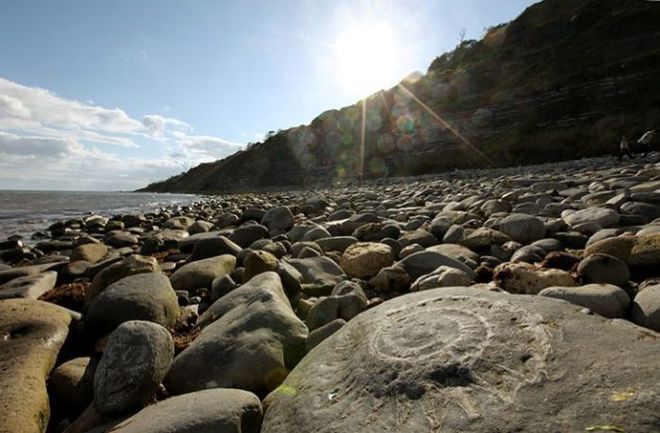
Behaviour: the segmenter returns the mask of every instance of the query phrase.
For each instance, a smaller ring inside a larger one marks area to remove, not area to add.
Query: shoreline
[[[53,361],[47,366],[22,364],[20,352],[7,360],[7,377],[31,373],[43,386],[29,392],[51,408],[49,433],[108,429],[126,423],[159,424],[161,410],[178,420],[207,396],[239,392],[253,403],[262,431],[304,431],[311,419],[289,416],[298,409],[317,414],[316,403],[325,405],[318,428],[342,418],[345,410],[371,398],[382,407],[417,412],[420,403],[437,405],[465,430],[498,417],[468,417],[455,398],[483,414],[509,413],[522,430],[553,424],[552,430],[582,431],[591,426],[612,423],[601,414],[615,417],[625,431],[646,431],[660,393],[658,360],[660,327],[660,154],[628,161],[600,158],[498,170],[461,171],[431,177],[381,180],[358,187],[296,191],[211,195],[187,206],[174,206],[155,212],[67,219],[50,225],[49,237],[29,246],[13,240],[0,241],[0,326],[27,331],[7,334],[5,339],[24,338],[26,350],[38,350]],[[542,409],[550,403],[556,411],[580,409],[580,416],[557,420]],[[0,402],[11,408],[20,389],[9,387]],[[408,431],[386,413],[384,424]],[[73,390],[65,386],[69,379],[81,385]],[[633,401],[635,410],[620,402]],[[95,377],[111,378],[112,385]]]

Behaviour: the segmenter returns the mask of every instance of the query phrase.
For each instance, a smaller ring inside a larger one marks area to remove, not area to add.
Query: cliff
[[[637,0],[546,0],[530,7],[512,22],[490,28],[480,41],[464,41],[453,51],[434,59],[425,75],[415,73],[391,89],[379,92],[352,106],[324,112],[308,125],[284,130],[249,149],[212,163],[202,164],[180,175],[148,186],[145,191],[194,192],[238,191],[270,188],[324,186],[356,181],[364,165],[364,178],[423,174],[460,168],[503,166],[572,159],[615,152],[622,133],[635,138],[645,129],[658,126],[660,112],[660,2]]]

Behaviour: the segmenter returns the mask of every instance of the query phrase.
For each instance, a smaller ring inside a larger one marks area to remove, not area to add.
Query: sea
[[[52,222],[93,214],[99,214],[105,216],[110,216],[121,213],[151,212],[170,205],[188,205],[201,199],[199,195],[185,194],[115,192],[47,191],[32,191],[0,190],[0,241],[14,235],[20,235],[28,242],[36,231],[44,231]]]

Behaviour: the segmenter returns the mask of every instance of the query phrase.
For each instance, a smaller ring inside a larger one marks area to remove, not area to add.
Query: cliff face
[[[646,129],[660,125],[660,2],[637,0],[546,0],[530,7],[512,23],[493,27],[481,41],[465,41],[454,50],[435,59],[425,75],[411,76],[394,88],[380,92],[355,105],[323,113],[308,125],[282,131],[264,142],[219,161],[198,166],[185,173],[147,187],[148,191],[194,192],[235,191],[265,188],[322,186],[355,181],[363,169],[364,177],[414,175],[460,168],[515,165],[569,159],[615,152],[622,133],[634,139]]]

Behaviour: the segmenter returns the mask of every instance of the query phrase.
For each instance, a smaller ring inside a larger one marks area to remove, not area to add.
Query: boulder
[[[428,274],[421,276],[413,283],[410,290],[414,292],[442,287],[458,287],[471,285],[473,281],[466,273],[458,269],[446,266],[440,266],[439,268]]]
[[[357,239],[351,236],[339,236],[335,237],[322,238],[314,241],[321,247],[324,252],[335,251],[342,253],[351,245],[357,243],[358,241]]]
[[[259,224],[244,224],[233,231],[229,238],[233,242],[244,248],[246,248],[257,240],[269,237],[269,233],[267,228]]]
[[[170,333],[163,327],[155,323],[137,320],[133,320],[122,323],[110,334],[102,357],[95,372],[94,379],[94,403],[98,412],[102,414],[124,413],[131,409],[138,408],[147,403],[157,389],[168,370],[171,364],[174,353],[174,345]]]
[[[274,236],[285,233],[293,227],[294,223],[294,216],[288,206],[281,206],[270,209],[266,212],[261,220],[261,224],[267,227],[270,235]]]
[[[251,251],[245,259],[244,265],[245,269],[243,275],[243,281],[244,283],[250,280],[254,276],[267,271],[277,271],[278,267],[278,262],[277,258],[268,252],[259,250],[260,251]]]
[[[542,239],[545,235],[546,229],[543,221],[536,217],[524,214],[512,214],[499,221],[499,230],[514,240],[523,244],[527,244]]]
[[[459,261],[471,267],[476,265],[479,261],[479,255],[468,248],[458,244],[440,244],[427,248],[426,250],[442,254],[443,255]]]
[[[310,351],[324,340],[326,339],[343,327],[346,323],[345,319],[338,318],[316,329],[310,333],[306,341],[306,351],[309,352]]]
[[[104,238],[104,243],[115,248],[130,247],[137,244],[139,241],[138,237],[130,232],[118,230],[114,230],[109,232],[108,232]]]
[[[60,365],[52,371],[49,380],[49,384],[54,396],[60,404],[69,415],[77,416],[93,401],[94,393],[93,385],[94,375],[97,365],[97,360],[87,357],[78,357],[70,360]]]
[[[553,286],[572,287],[578,285],[574,277],[568,272],[558,269],[545,269],[523,262],[511,262],[500,265],[495,268],[494,280],[500,288],[510,293],[527,294],[536,294],[545,288]]]
[[[401,267],[392,266],[381,269],[376,276],[369,280],[369,285],[378,292],[386,293],[407,291],[411,284],[411,276]]]
[[[57,272],[49,271],[40,274],[16,278],[0,286],[0,300],[14,298],[23,298],[36,299],[43,295],[54,287],[57,279]]]
[[[368,304],[368,299],[359,285],[349,281],[345,281],[337,285],[328,297],[322,297],[312,306],[306,318],[306,322],[310,332],[339,318],[347,322],[361,312],[365,310]]]
[[[51,263],[39,265],[23,266],[19,267],[15,267],[4,270],[0,270],[0,285],[4,284],[14,279],[21,277],[38,275],[39,274],[50,270],[66,263],[67,262],[61,262],[59,263]]]
[[[452,258],[436,252],[427,250],[410,255],[396,263],[395,266],[403,268],[414,281],[423,275],[429,274],[441,266],[448,266],[462,271],[468,275],[472,280],[476,278],[473,270],[458,260]]]
[[[106,335],[111,332],[122,323],[131,320],[142,320],[154,322],[168,328],[173,327],[179,315],[179,309],[177,297],[168,278],[160,273],[144,273],[129,276],[118,281],[109,286],[90,303],[84,317],[86,328],[98,336]]]
[[[107,254],[109,250],[107,246],[101,243],[88,243],[79,245],[73,249],[71,256],[71,262],[82,260],[92,263],[96,263],[102,260]]]
[[[215,236],[208,238],[199,240],[194,243],[192,248],[191,261],[195,261],[227,254],[237,256],[240,252],[242,248],[241,247],[224,236]]]
[[[171,277],[171,283],[175,290],[186,290],[193,292],[201,288],[205,288],[210,289],[215,278],[229,274],[234,270],[236,263],[236,258],[231,255],[223,255],[188,263],[174,272]]]
[[[619,213],[609,208],[601,207],[589,207],[575,212],[569,211],[562,212],[562,219],[572,228],[580,232],[590,233],[594,233],[604,228],[608,228],[616,226],[619,221],[620,217]]]
[[[386,431],[397,432],[498,432],[602,431],[651,432],[657,428],[657,404],[660,392],[657,336],[628,322],[584,314],[577,306],[540,296],[518,296],[472,288],[444,288],[397,297],[358,316],[312,350],[291,373],[282,385],[265,399],[266,412],[261,433],[361,433]]]
[[[219,299],[200,317],[199,322],[202,332],[193,343],[176,357],[165,381],[166,388],[175,395],[209,388],[228,387],[250,390],[272,390],[280,384],[290,369],[294,367],[304,354],[308,330],[304,323],[295,315],[283,290],[279,276],[273,272],[266,272],[253,277],[250,281]]]
[[[8,433],[42,433],[46,431],[50,415],[49,398],[46,389],[46,380],[55,363],[59,352],[68,334],[71,317],[64,309],[42,301],[23,299],[0,300],[0,431]]]
[[[297,270],[302,276],[302,281],[301,290],[306,294],[312,296],[324,296],[329,294],[336,284],[346,279],[346,275],[339,265],[327,257],[320,256],[300,259],[291,259],[286,262]]]
[[[208,232],[214,227],[213,223],[207,221],[199,220],[194,222],[191,226],[187,228],[187,230],[191,235]]]
[[[589,256],[582,260],[578,265],[577,272],[585,283],[611,284],[617,286],[623,286],[627,285],[630,279],[630,272],[628,267],[625,262],[618,258],[607,254],[596,253]]]
[[[631,317],[633,322],[641,326],[660,332],[660,285],[652,285],[643,289],[635,296],[632,307],[632,312]]]
[[[251,393],[245,391],[233,389],[209,389],[170,398],[148,407],[122,422],[112,428],[112,433],[259,433],[262,421],[263,411],[258,397]]]
[[[382,268],[389,266],[393,264],[392,251],[390,247],[381,243],[372,243],[361,242],[352,244],[346,248],[342,255],[339,263],[344,272],[350,277],[361,278],[367,278],[375,276]]]
[[[191,218],[187,216],[179,216],[171,218],[165,222],[164,226],[166,229],[181,230],[185,230],[189,227],[193,225],[195,221]]]
[[[111,264],[103,269],[94,276],[91,286],[87,290],[84,303],[88,304],[100,293],[110,285],[117,281],[128,276],[144,273],[149,273],[160,272],[160,268],[155,258],[138,255],[132,255],[122,260]]]
[[[609,284],[587,284],[587,285],[575,287],[549,287],[542,290],[538,295],[542,296],[565,300],[572,303],[589,309],[595,313],[608,318],[624,318],[627,314],[628,309],[630,305],[630,299],[627,293],[619,287]]]
[[[589,255],[599,253],[607,254],[618,258],[625,262],[632,267],[651,267],[660,265],[660,233],[655,233],[639,236],[622,236],[607,238],[596,242],[588,246],[585,250],[585,255]]]

